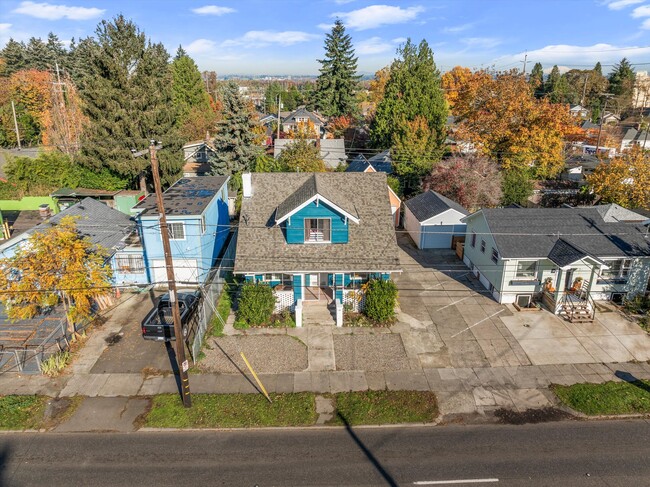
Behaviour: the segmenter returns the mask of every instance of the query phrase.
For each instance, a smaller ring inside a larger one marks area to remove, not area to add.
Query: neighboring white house
[[[465,236],[466,224],[461,220],[470,213],[459,204],[434,191],[429,190],[405,202],[404,226],[418,248],[423,249],[440,248],[451,249],[453,237]]]
[[[189,142],[183,146],[184,163],[183,172],[183,177],[191,177],[208,175],[211,169],[209,161],[210,157],[216,152],[209,139],[209,134],[207,134],[205,140],[200,140]]]
[[[581,105],[577,105],[571,106],[570,110],[569,111],[572,117],[586,118],[588,116],[589,110]]]
[[[581,309],[593,314],[595,307],[593,300],[611,300],[619,302],[629,296],[650,292],[650,237],[647,218],[614,204],[591,207],[565,208],[513,208],[483,209],[464,218],[467,228],[463,261],[498,302],[525,305],[535,298],[541,298],[545,305],[560,315]]]

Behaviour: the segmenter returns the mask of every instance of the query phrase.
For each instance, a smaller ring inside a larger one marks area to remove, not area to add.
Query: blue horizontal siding
[[[348,243],[348,226],[345,222],[345,218],[334,210],[321,202],[317,205],[313,202],[293,215],[285,222],[284,227],[288,244],[304,244],[304,239],[305,219],[314,218],[331,218],[331,243],[335,244]]]

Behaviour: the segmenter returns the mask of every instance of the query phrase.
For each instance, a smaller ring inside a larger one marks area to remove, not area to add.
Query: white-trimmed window
[[[170,240],[185,240],[185,226],[184,222],[168,222],[168,231]]]
[[[142,255],[117,255],[116,258],[116,266],[119,272],[123,273],[138,274],[144,274],[144,261]]]
[[[605,262],[609,267],[606,269],[601,269],[600,273],[601,279],[627,279],[629,275],[632,263],[632,259],[619,259],[621,260],[609,261]]]
[[[492,251],[491,258],[492,262],[497,263],[498,263],[499,258],[499,254],[497,250],[493,247],[492,246]]]
[[[475,232],[472,232],[471,243],[471,245],[474,249],[476,245],[476,241],[477,237]]]
[[[481,243],[481,252],[484,253],[485,253],[486,245],[486,243],[482,238]]]
[[[517,261],[516,279],[532,279],[536,277],[537,273],[537,261]]]
[[[331,242],[331,219],[327,218],[320,218],[316,219],[304,219],[305,228],[304,241],[313,243],[320,242]]]

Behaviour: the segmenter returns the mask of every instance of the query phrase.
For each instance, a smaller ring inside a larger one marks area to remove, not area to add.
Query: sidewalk
[[[269,392],[283,393],[300,392],[336,393],[348,391],[379,390],[414,390],[431,391],[436,394],[442,415],[484,413],[499,408],[522,410],[554,405],[554,396],[549,389],[550,384],[598,383],[621,380],[615,372],[625,372],[639,379],[650,379],[650,364],[626,363],[608,364],[593,364],[468,368],[440,368],[379,372],[349,371],[331,371],[260,374],[260,379]],[[39,376],[8,377],[0,375],[0,394],[41,394],[53,396],[123,397],[142,396],[177,392],[176,378],[172,375],[145,377],[141,374],[98,374],[78,373],[65,379],[55,381]],[[235,374],[215,374],[190,374],[190,385],[193,393],[258,393],[252,377]]]

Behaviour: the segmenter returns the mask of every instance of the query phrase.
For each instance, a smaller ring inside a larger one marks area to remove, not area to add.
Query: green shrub
[[[61,351],[52,355],[45,360],[41,362],[40,367],[43,374],[51,377],[55,377],[59,375],[69,362],[71,357],[69,351]]]
[[[638,294],[630,299],[625,299],[624,306],[625,310],[631,313],[636,314],[643,314],[650,311],[650,296],[645,296]]]
[[[269,323],[275,307],[275,297],[270,286],[263,283],[245,283],[242,288],[241,294],[238,301],[237,322],[243,322],[250,326],[257,326]]]
[[[369,282],[365,297],[365,305],[364,314],[374,321],[382,323],[392,320],[394,316],[394,311],[397,301],[397,288],[394,282],[390,280],[384,280],[374,279]]]

